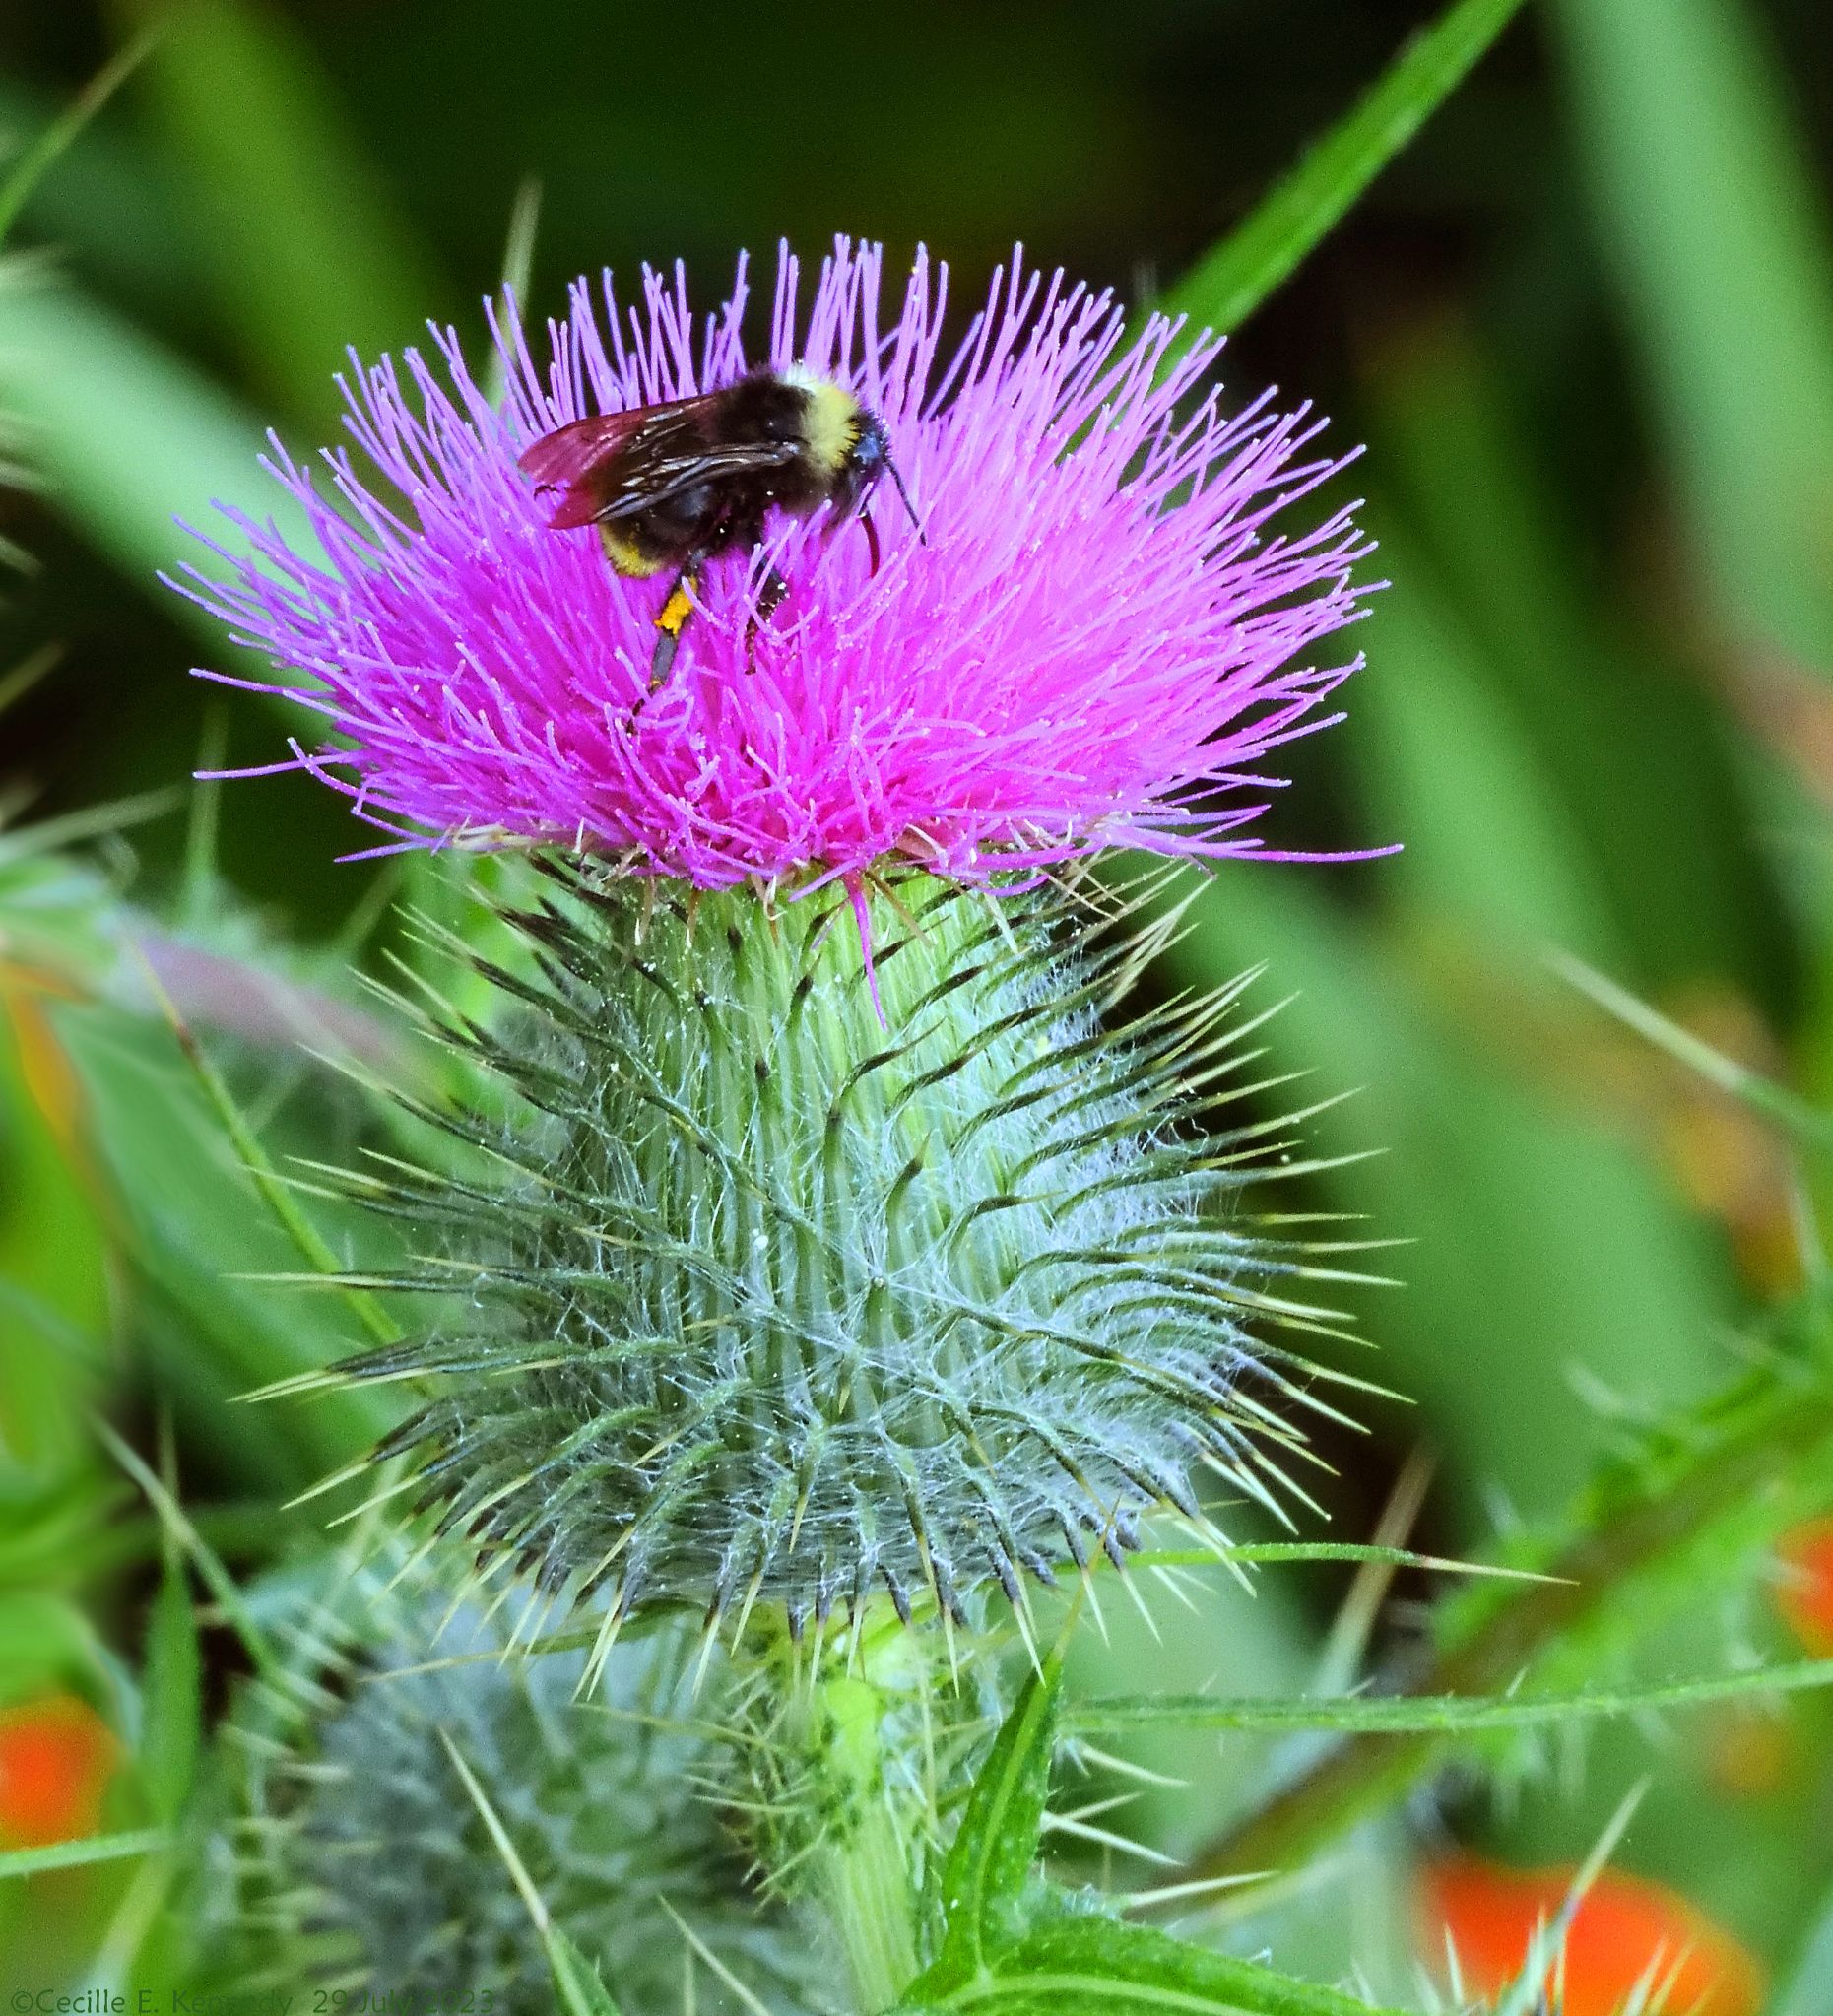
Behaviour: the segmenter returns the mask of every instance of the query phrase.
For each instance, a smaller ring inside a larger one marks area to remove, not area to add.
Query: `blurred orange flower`
[[[1820,1518],[1798,1526],[1785,1535],[1778,1549],[1784,1570],[1777,1592],[1777,1604],[1786,1623],[1808,1653],[1816,1657],[1833,1657],[1833,1518]]]
[[[1600,1874],[1578,1908],[1565,1945],[1563,2016],[1615,2016],[1649,1975],[1667,1987],[1666,2008],[1690,2016],[1755,2016],[1763,1997],[1763,1973],[1750,1955],[1679,1894],[1647,1880],[1607,1869]],[[1561,1912],[1576,1872],[1569,1867],[1523,1871],[1461,1855],[1429,1864],[1422,1874],[1419,1917],[1424,1951],[1437,1963],[1453,1945],[1467,1991],[1495,1995],[1507,1988],[1520,1973],[1538,1929]]]
[[[55,1695],[0,1711],[0,1848],[43,1847],[94,1832],[98,1822],[101,1799],[117,1760],[118,1746],[110,1729],[88,1704],[71,1695]]]

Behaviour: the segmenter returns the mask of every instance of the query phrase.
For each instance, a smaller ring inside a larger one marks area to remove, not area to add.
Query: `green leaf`
[[[114,1678],[108,1654],[89,1619],[75,1603],[46,1591],[21,1590],[0,1593],[0,1698],[15,1699],[80,1682],[85,1688],[110,1684]]]
[[[1104,1697],[1074,1706],[1068,1719],[1074,1731],[1085,1734],[1172,1723],[1210,1730],[1279,1732],[1303,1730],[1458,1734],[1672,1709],[1748,1694],[1791,1692],[1833,1685],[1833,1660],[1812,1660],[1752,1669],[1746,1672],[1630,1688],[1516,1697],[1407,1696],[1310,1699],[1149,1696]]]
[[[1380,1161],[1346,1164],[1325,1177],[1330,1206],[1422,1238],[1406,1256],[1407,1291],[1393,1309],[1371,1308],[1368,1328],[1383,1352],[1387,1380],[1428,1409],[1454,1480],[1489,1479],[1519,1502],[1543,1505],[1580,1483],[1598,1429],[1565,1371],[1574,1363],[1609,1369],[1609,1377],[1669,1394],[1710,1377],[1712,1326],[1727,1319],[1695,1232],[1657,1177],[1582,1116],[1549,1111],[1543,1094],[1457,1030],[1399,939],[1338,912],[1314,886],[1253,863],[1221,864],[1188,910],[1191,929],[1164,961],[1174,984],[1209,987],[1263,961],[1296,997],[1268,1029],[1272,1069],[1327,1066],[1324,1088],[1357,1087],[1357,1097],[1321,1120],[1313,1144],[1324,1152],[1384,1148]],[[1536,953],[1569,912],[1555,904],[1561,856],[1530,826],[1535,876],[1506,890],[1513,945],[1538,931]],[[1391,738],[1408,738],[1407,775],[1426,775],[1425,721],[1403,697],[1387,715]],[[1462,859],[1447,850],[1461,823],[1443,773],[1429,811],[1445,881]],[[1389,687],[1441,675],[1423,655],[1415,663],[1381,662]],[[1485,857],[1484,890],[1502,886],[1495,861],[1513,858],[1514,833]],[[1444,713],[1445,729],[1482,718],[1463,703]],[[1378,700],[1366,691],[1357,706],[1364,741]],[[1398,862],[1360,871],[1374,881],[1399,874]],[[1466,1482],[1468,1531],[1480,1516]]]
[[[1352,753],[1364,785],[1373,832],[1405,835],[1406,851],[1380,871],[1381,889],[1408,904],[1440,930],[1462,928],[1498,967],[1527,968],[1548,941],[1576,944],[1593,957],[1614,952],[1605,912],[1546,764],[1498,703],[1489,657],[1433,578],[1433,567],[1397,527],[1384,522],[1382,558],[1404,589],[1379,598],[1364,630],[1372,668],[1360,677]]]
[[[175,520],[208,530],[213,501],[238,503],[259,516],[277,516],[289,539],[314,550],[305,522],[258,466],[262,432],[251,415],[163,347],[73,288],[47,279],[0,290],[0,404],[29,429],[33,461],[56,502],[129,578],[158,594],[155,572],[199,554]],[[199,611],[188,618],[221,655],[227,652],[220,625]],[[191,607],[172,598],[167,606],[178,616]]]
[[[1028,1882],[1038,1853],[1053,1755],[1062,1668],[1060,1652],[1054,1652],[1028,1679],[973,1784],[942,1875],[943,1944],[935,1972],[943,1979],[977,1971],[990,1947],[1007,1935],[1012,1911]]]
[[[564,1931],[551,1923],[544,1934],[557,1999],[566,2016],[620,2016],[619,2006],[604,1983],[596,1965],[588,1961]]]
[[[78,1586],[102,1567],[119,1558],[128,1524],[117,1517],[129,1494],[88,1466],[40,1474],[0,1461],[0,1584],[43,1594]],[[0,1318],[7,1313],[6,1283],[0,1281]]]
[[[0,1852],[0,1880],[156,1853],[169,1845],[169,1837],[161,1830],[153,1829],[83,1838],[42,1847]]]
[[[59,1024],[96,1115],[96,1135],[140,1286],[138,1319],[150,1337],[161,1384],[194,1433],[211,1421],[223,1452],[246,1482],[289,1496],[368,1449],[399,1415],[388,1394],[338,1391],[301,1407],[237,1404],[238,1398],[286,1377],[321,1368],[347,1353],[361,1335],[341,1293],[316,1300],[282,1294],[235,1277],[266,1260],[291,1256],[269,1211],[164,1029],[98,1005],[70,1006]],[[353,1236],[350,1216],[321,1202],[312,1217],[332,1240]],[[281,1138],[297,1148],[312,1138],[296,1132]]]
[[[1751,643],[1762,639],[1807,663],[1833,665],[1833,264],[1808,151],[1791,128],[1783,79],[1742,0],[1564,0],[1551,11],[1569,54],[1576,120],[1631,326],[1724,625]]]
[[[1522,0],[1457,0],[1437,22],[1410,40],[1361,102],[1317,145],[1252,214],[1174,288],[1162,307],[1223,334],[1235,329],[1282,283],[1342,217],[1390,161],[1406,147],[1433,111],[1453,93],[1518,11]]]
[[[1644,1644],[1666,1619],[1698,1612],[1727,1588],[1746,1586],[1751,1563],[1793,1525],[1825,1509],[1833,1475],[1833,1342],[1824,1306],[1810,1298],[1778,1320],[1746,1377],[1682,1414],[1669,1412],[1643,1437],[1620,1443],[1555,1528],[1513,1543],[1512,1553],[1551,1573],[1547,1583],[1516,1590],[1473,1584],[1439,1614],[1439,1654],[1418,1684],[1422,1697],[1479,1703],[1505,1697],[1526,1672],[1539,1677],[1545,1701],[1562,1673],[1578,1678]],[[1368,1726],[1328,1746],[1194,1859],[1194,1874],[1215,1876],[1301,1866],[1358,1822],[1391,1805],[1439,1763],[1463,1731]],[[1735,1691],[1795,1673],[1817,1685],[1811,1665],[1732,1678]]]
[[[1770,2016],[1821,2016],[1825,2008],[1826,1984],[1833,1980],[1833,1892],[1825,1897],[1785,1984],[1780,1988],[1770,2006]]]
[[[908,1998],[905,2007],[987,2008],[1021,2016],[1174,2016],[1174,2012],[1252,2012],[1252,2016],[1384,2016],[1359,1999],[1172,1938],[1162,1932],[1095,1916],[1062,1916],[999,1954],[996,1968],[935,2001]]]
[[[183,1570],[176,1562],[169,1559],[149,1614],[140,1768],[156,1815],[167,1824],[176,1819],[187,1800],[194,1777],[200,1742],[202,1671],[196,1621]]]
[[[31,984],[0,974],[0,1271],[12,1309],[33,1311],[30,1328],[8,1311],[0,1323],[0,1450],[30,1464],[57,1467],[80,1461],[82,1378],[73,1377],[78,1359],[100,1357],[109,1323],[106,1219],[88,1165],[87,1116],[71,1074],[55,1013]],[[43,1339],[52,1333],[60,1339],[87,1338],[47,1351]],[[11,905],[0,927],[0,940],[13,941]]]
[[[72,1323],[40,1298],[6,1278],[0,1276],[0,1313],[63,1355],[70,1363],[91,1371],[102,1370],[107,1361],[98,1340]]]
[[[423,251],[362,154],[306,40],[265,0],[116,0],[127,20],[164,25],[162,44],[143,75],[180,188],[201,223],[200,240],[220,304],[248,358],[273,392],[309,417],[329,419],[337,401],[332,380],[351,345],[366,356],[413,339],[441,296]]]
[[[1389,604],[1412,604],[1428,565],[1437,600],[1462,629],[1473,673],[1492,694],[1511,740],[1537,761],[1618,941],[1614,963],[1646,980],[1761,968],[1772,902],[1749,850],[1746,787],[1727,747],[1720,701],[1646,635],[1623,636],[1619,571],[1592,564],[1593,531],[1575,522],[1575,498],[1550,479],[1548,442],[1528,430],[1520,361],[1486,329],[1434,303],[1376,352],[1367,380],[1369,453],[1362,467],[1381,480],[1365,513],[1384,541],[1383,564],[1399,585]],[[1466,860],[1484,842],[1501,858],[1511,845],[1476,828],[1462,841]],[[1370,684],[1385,679],[1395,638],[1376,639]],[[1391,559],[1386,550],[1397,524],[1407,524],[1407,552]],[[1367,757],[1367,730],[1359,721],[1349,737],[1357,756]],[[1410,662],[1393,675],[1404,685],[1413,678]],[[1453,724],[1438,726],[1441,753]],[[1411,819],[1401,830],[1412,849]]]

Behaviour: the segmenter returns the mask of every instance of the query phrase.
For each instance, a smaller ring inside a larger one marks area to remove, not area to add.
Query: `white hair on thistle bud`
[[[769,907],[753,888],[702,894],[551,863],[538,900],[505,914],[531,955],[515,973],[463,951],[516,1006],[497,1027],[429,1023],[497,1081],[477,1110],[414,1109],[462,1145],[458,1168],[390,1169],[361,1187],[371,1205],[436,1224],[445,1253],[393,1282],[431,1297],[425,1329],[348,1363],[348,1377],[421,1381],[425,1401],[383,1447],[423,1465],[422,1503],[488,1560],[510,1558],[554,1593],[605,1601],[612,1620],[652,1601],[694,1605],[715,1626],[766,1601],[800,1624],[881,1594],[958,1617],[964,1593],[1126,1552],[1142,1516],[1166,1508],[1202,1524],[1205,1471],[1263,1501],[1281,1489],[1275,1452],[1300,1443],[1292,1405],[1315,1405],[1312,1368],[1248,1324],[1329,1324],[1288,1292],[1310,1267],[1302,1248],[1243,1209],[1243,1191],[1281,1170],[1267,1123],[1199,1132],[1232,1098],[1247,1029],[1224,995],[1155,1005],[1117,1030],[1101,1021],[1151,948],[1048,887],[988,898],[918,872],[867,899],[870,963],[838,888]]]

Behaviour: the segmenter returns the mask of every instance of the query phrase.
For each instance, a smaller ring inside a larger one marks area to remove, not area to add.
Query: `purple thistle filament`
[[[1220,345],[1153,316],[1131,341],[1113,299],[1011,263],[954,355],[942,358],[947,271],[918,254],[893,325],[882,329],[880,251],[837,243],[802,316],[795,257],[780,259],[767,358],[836,376],[884,418],[927,539],[882,491],[875,514],[884,561],[875,575],[861,529],[815,520],[771,522],[764,552],[712,562],[669,683],[642,705],[666,581],[614,575],[592,527],[556,533],[516,459],[534,438],[570,420],[728,384],[744,371],[745,267],[725,307],[697,325],[682,278],[644,274],[641,307],[625,311],[604,281],[602,322],[583,280],[542,357],[519,326],[497,326],[508,393],[496,409],[467,369],[455,334],[435,331],[439,367],[415,353],[357,370],[346,388],[354,446],[302,465],[276,444],[273,470],[303,511],[320,552],[296,552],[274,528],[230,511],[246,550],[214,546],[228,579],[187,568],[182,588],[281,670],[273,689],[324,716],[327,742],[291,759],[343,792],[392,846],[559,844],[702,885],[858,877],[892,856],[976,881],[1003,868],[1037,869],[1118,845],[1205,857],[1270,852],[1247,829],[1265,804],[1267,752],[1333,720],[1324,704],[1355,665],[1312,663],[1313,649],[1363,612],[1354,570],[1370,549],[1346,511],[1287,535],[1273,526],[1342,465],[1312,453],[1320,422],[1262,397],[1229,419],[1202,384]],[[790,585],[748,655],[747,634],[771,564]]]

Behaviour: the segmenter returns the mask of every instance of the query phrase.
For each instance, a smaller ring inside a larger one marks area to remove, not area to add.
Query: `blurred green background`
[[[341,1318],[220,1280],[285,1252],[211,1128],[111,918],[159,919],[161,976],[228,1044],[273,1148],[354,1130],[285,1039],[321,1022],[394,885],[334,859],[355,833],[329,794],[288,777],[189,799],[199,751],[254,763],[281,752],[282,717],[184,677],[225,653],[155,581],[216,496],[264,503],[252,458],[269,423],[298,447],[331,437],[341,352],[413,342],[426,316],[456,319],[475,355],[523,183],[542,189],[530,302],[545,315],[578,270],[681,257],[710,303],[739,250],[858,232],[945,254],[969,299],[1013,242],[1137,299],[1172,288],[1429,16],[1418,0],[1183,0],[1098,5],[506,6],[499,0],[16,0],[0,23],[0,136],[15,155],[148,23],[158,45],[31,197],[0,293],[0,409],[33,485],[0,494],[0,532],[32,559],[0,584],[0,798],[13,835],[149,792],[172,795],[97,849],[0,854],[0,1366],[23,1550],[5,1555],[9,1596],[77,1590],[105,1636],[77,1646],[0,1615],[8,1695],[80,1671],[119,1691],[107,1642],[135,1643],[151,1543],[103,1523],[88,1410],[99,1401],[146,1451],[169,1417],[173,1467],[230,1558],[258,1559],[284,1526],[272,1509],[360,1432],[334,1410],[239,1409],[230,1395],[338,1347]],[[1560,1505],[1633,1417],[1699,1397],[1736,1370],[1740,1336],[1815,1273],[1811,1198],[1760,1127],[1599,1014],[1547,969],[1549,947],[1575,952],[1735,1058],[1833,1094],[1833,32],[1823,0],[1544,0],[1524,16],[1317,253],[1235,335],[1223,376],[1242,397],[1271,380],[1330,412],[1388,576],[1343,727],[1292,752],[1298,785],[1268,830],[1298,845],[1407,842],[1401,858],[1340,870],[1230,868],[1205,894],[1166,983],[1270,963],[1262,999],[1295,993],[1270,1042],[1317,1094],[1358,1091],[1315,1125],[1330,1145],[1386,1151],[1323,1179],[1311,1202],[1365,1214],[1402,1285],[1359,1306],[1389,1388],[1316,1487],[1344,1537],[1365,1537],[1415,1454],[1433,1464],[1414,1544],[1466,1550]],[[1662,1748],[1625,1729],[1501,1802],[1470,1798],[1420,1818],[1518,1861],[1579,1858],[1630,1781],[1656,1778],[1623,1859],[1679,1886],[1785,1973],[1833,1887],[1833,1726],[1810,1707],[1781,1719],[1696,1718]],[[1154,1673],[1302,1684],[1343,1590],[1320,1573],[1178,1629]],[[1658,1657],[1689,1669],[1784,1642],[1757,1587],[1674,1624]],[[1398,1883],[1353,1930],[1371,1982],[1408,1978]],[[1222,1766],[1162,1821],[1188,1849],[1231,1795]],[[1420,1589],[1404,1580],[1373,1650],[1404,1652]],[[1320,1968],[1343,1965],[1342,1914],[1314,1947]]]

